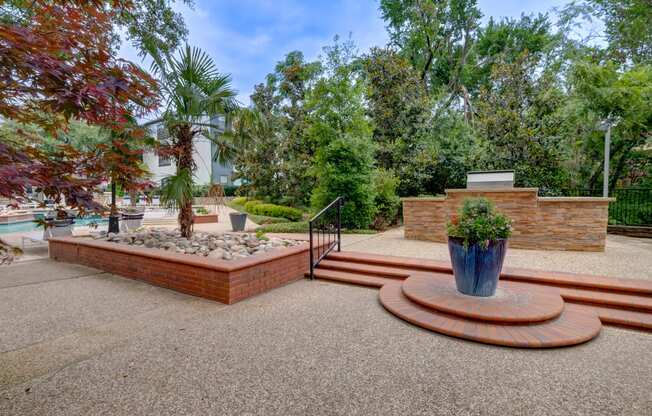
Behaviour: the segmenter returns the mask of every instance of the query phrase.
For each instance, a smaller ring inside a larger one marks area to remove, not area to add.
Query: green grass
[[[281,223],[269,224],[261,226],[256,229],[257,232],[268,233],[307,233],[309,230],[309,226],[307,221],[303,221],[299,222],[295,222]],[[376,234],[378,231],[367,229],[354,229],[350,230],[346,229],[342,229],[342,234]]]
[[[260,215],[248,214],[248,218],[253,222],[257,224],[262,225],[282,223],[287,223],[291,222],[289,219],[280,217],[272,217]]]

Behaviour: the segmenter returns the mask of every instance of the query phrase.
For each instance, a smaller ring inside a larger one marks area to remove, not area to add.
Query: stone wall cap
[[[616,201],[616,198],[610,197],[604,198],[606,197],[538,197],[539,201],[544,202],[612,202]]]
[[[401,201],[443,201],[447,200],[445,196],[437,196],[433,197],[429,196],[427,197],[407,197],[401,198]]]
[[[499,192],[504,193],[516,193],[514,192],[538,193],[538,188],[511,188],[497,187],[495,188],[482,188],[470,189],[466,188],[452,189],[447,189],[444,191],[448,194],[449,193],[495,193]]]
[[[308,244],[300,244],[293,247],[280,248],[274,249],[262,254],[241,259],[227,260],[219,260],[206,257],[189,254],[173,253],[165,250],[120,244],[112,242],[94,240],[94,239],[83,236],[70,236],[66,237],[57,237],[48,239],[52,242],[90,247],[116,252],[134,255],[204,268],[224,272],[234,272],[246,268],[273,261],[276,259],[307,251],[311,248]],[[306,240],[297,238],[296,240],[308,243]]]

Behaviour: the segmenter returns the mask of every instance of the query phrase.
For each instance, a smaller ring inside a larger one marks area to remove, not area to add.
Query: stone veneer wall
[[[406,238],[411,239],[447,242],[446,224],[452,213],[456,212],[465,198],[483,196],[493,201],[498,211],[502,212],[513,220],[514,231],[509,243],[510,247],[530,249],[592,251],[604,251],[608,220],[608,205],[612,198],[556,197],[538,197],[538,188],[514,188],[480,190],[456,189],[446,190],[446,197],[416,198],[403,198],[403,213]]]

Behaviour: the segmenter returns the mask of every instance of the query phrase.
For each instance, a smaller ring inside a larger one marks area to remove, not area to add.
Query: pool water
[[[36,231],[44,229],[36,223],[32,221],[28,221],[24,222],[9,224],[0,224],[0,234],[5,234],[23,232],[29,232]],[[75,218],[75,227],[81,227],[86,226],[92,223],[95,223],[99,225],[98,229],[103,225],[108,223],[108,219],[104,219],[99,217],[87,217],[83,218]]]

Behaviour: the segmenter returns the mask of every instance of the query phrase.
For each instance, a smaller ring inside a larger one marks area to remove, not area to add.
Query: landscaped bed
[[[253,234],[227,233],[215,233],[195,232],[190,239],[181,237],[179,230],[161,229],[150,229],[141,231],[117,234],[109,233],[102,233],[93,237],[94,239],[127,245],[155,248],[182,254],[190,254],[217,259],[230,260],[249,257],[267,252],[274,249],[295,246],[304,242],[300,240],[278,238],[258,237]]]
[[[176,249],[167,249],[155,248],[156,244],[149,240],[146,247],[144,239],[135,239],[133,244],[105,241],[100,238],[78,237],[53,238],[49,240],[50,257],[55,260],[81,264],[130,278],[143,281],[177,291],[230,304],[302,278],[309,265],[309,245],[305,241],[293,240],[290,244],[273,247],[273,241],[269,250],[269,242],[260,242],[256,248],[244,245],[249,255],[245,257],[243,249],[239,248],[245,240],[246,234],[240,235],[231,234],[230,239],[222,235],[224,243],[234,242],[232,260],[217,259],[208,255],[196,255],[202,248],[193,245],[193,240],[188,240],[190,251],[197,247],[197,253],[188,254],[175,243]],[[207,245],[213,242],[217,247],[208,253],[220,249],[217,235],[206,237]],[[254,236],[249,235],[246,241],[253,242]]]

